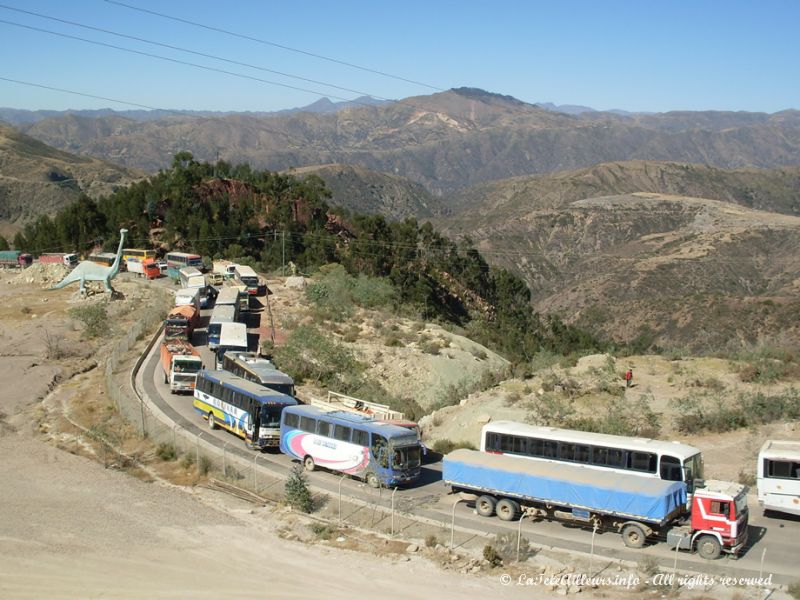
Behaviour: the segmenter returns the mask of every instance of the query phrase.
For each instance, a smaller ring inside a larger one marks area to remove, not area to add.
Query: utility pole
[[[285,276],[285,231],[286,230],[282,231],[282,277]]]

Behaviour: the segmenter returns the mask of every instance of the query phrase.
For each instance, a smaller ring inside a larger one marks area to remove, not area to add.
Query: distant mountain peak
[[[489,100],[500,100],[518,105],[525,105],[526,103],[517,99],[512,96],[499,94],[487,91],[479,88],[464,87],[450,89],[452,93],[465,97],[484,101]]]

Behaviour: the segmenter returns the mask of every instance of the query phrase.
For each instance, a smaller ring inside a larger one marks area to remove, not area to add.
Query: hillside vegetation
[[[24,224],[43,214],[52,214],[73,202],[83,193],[96,198],[123,187],[141,177],[140,173],[89,157],[76,155],[56,149],[0,123],[0,233],[10,237]]]
[[[350,275],[381,280],[393,290],[380,301],[393,311],[411,313],[427,320],[437,319],[466,328],[470,336],[515,361],[525,361],[542,349],[563,353],[602,346],[600,342],[558,319],[530,311],[530,292],[523,281],[501,268],[490,267],[469,243],[455,243],[440,234],[428,223],[420,225],[413,219],[388,223],[382,216],[346,215],[331,209],[326,202],[330,194],[320,178],[309,175],[301,180],[291,175],[252,170],[246,165],[198,163],[186,152],[176,155],[171,169],[96,201],[84,196],[51,219],[45,216],[26,226],[14,239],[15,247],[37,254],[54,246],[86,252],[100,238],[108,250],[116,247],[119,228],[127,227],[131,246],[156,246],[197,252],[211,258],[223,257],[271,271],[290,261],[302,272],[311,272],[328,263],[339,263]],[[332,290],[319,288],[323,300]]]

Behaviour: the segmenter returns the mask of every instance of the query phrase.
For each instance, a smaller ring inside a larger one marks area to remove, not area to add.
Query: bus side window
[[[297,428],[299,424],[299,416],[292,413],[284,412],[284,422],[287,427]]]
[[[346,426],[336,424],[334,430],[334,439],[342,441],[350,441],[351,433],[351,428]]]
[[[646,452],[632,451],[629,453],[630,467],[631,470],[655,473],[655,461],[656,455]]]
[[[377,460],[381,467],[388,468],[388,443],[385,437],[375,433],[372,433],[372,439],[371,450],[373,458]]]
[[[535,457],[540,457],[544,456],[544,443],[542,439],[531,438],[528,442],[528,455]]]
[[[675,481],[683,481],[683,475],[680,460],[674,456],[662,455],[660,469],[660,476],[662,480]]]
[[[354,429],[352,437],[352,443],[360,446],[367,447],[369,444],[369,436],[368,432],[362,430]]]
[[[304,416],[300,417],[299,429],[305,432],[314,433],[316,429],[316,420],[312,418]]]
[[[320,420],[318,423],[318,427],[317,434],[321,436],[327,437],[331,437],[332,432],[331,430],[333,426],[331,423],[325,422]]]
[[[542,457],[547,458],[557,458],[557,454],[558,442],[551,440],[545,440],[543,443],[543,450]]]

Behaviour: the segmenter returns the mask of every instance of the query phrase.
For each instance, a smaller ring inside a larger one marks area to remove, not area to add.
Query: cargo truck
[[[161,270],[154,259],[146,259],[142,260],[134,259],[128,259],[126,262],[127,270],[132,273],[136,274],[140,277],[144,277],[151,280],[161,277]]]
[[[184,305],[175,307],[171,310],[165,321],[165,338],[170,339],[180,339],[191,342],[193,333],[199,322],[199,312],[194,305]]]
[[[203,367],[201,358],[197,350],[188,341],[173,339],[161,341],[161,364],[164,374],[164,382],[169,384],[171,393],[184,391],[193,393],[196,383],[196,375]]]
[[[44,253],[39,256],[39,262],[43,264],[61,264],[70,267],[75,267],[78,263],[78,256],[74,253]]]
[[[33,260],[32,255],[15,250],[7,250],[5,251],[0,251],[0,267],[5,268],[25,268],[31,265]]]
[[[723,552],[737,555],[747,542],[748,512],[745,486],[729,482],[697,480],[687,508],[687,483],[620,473],[613,473],[579,465],[534,461],[515,456],[491,454],[468,450],[456,450],[445,457],[443,463],[443,481],[455,492],[467,492],[479,515],[489,517],[495,514],[503,520],[512,521],[523,515],[582,524],[600,531],[618,531],[627,547],[640,548],[649,540],[665,540],[671,548],[695,550],[705,559],[715,559]]]

